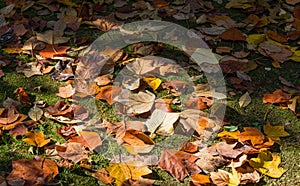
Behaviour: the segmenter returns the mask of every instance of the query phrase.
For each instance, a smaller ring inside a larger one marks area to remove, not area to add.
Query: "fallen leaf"
[[[226,8],[228,9],[233,8],[238,8],[247,9],[252,7],[253,5],[248,2],[249,1],[239,0],[232,0],[226,4],[225,7]]]
[[[251,103],[251,98],[248,92],[247,92],[241,96],[239,100],[239,105],[241,108],[246,107]]]
[[[152,171],[145,165],[141,162],[130,162],[126,163],[119,163],[111,165],[105,169],[109,172],[110,176],[114,178],[115,180],[116,186],[121,186],[124,181],[128,179],[138,180],[143,178],[141,177],[143,176],[152,173]]]
[[[211,183],[210,178],[209,176],[201,174],[194,174],[192,175],[191,176],[191,181],[194,182],[192,183],[196,185],[209,184]]]
[[[212,172],[210,173],[210,177],[213,183],[217,185],[218,186],[227,186],[229,183],[229,172],[222,170],[219,169],[218,172]]]
[[[126,108],[126,113],[131,114],[141,114],[150,111],[150,110],[154,104],[155,96],[154,94],[146,90],[145,92],[140,92],[136,94],[129,91],[125,89],[126,90],[122,90],[122,91],[114,100],[119,103],[123,104]]]
[[[49,139],[45,139],[44,137],[44,133],[42,132],[38,132],[30,133],[32,132],[27,132],[26,135],[27,138],[26,138],[22,140],[29,144],[34,146],[41,147],[42,147],[48,144],[51,140]]]
[[[159,78],[151,77],[147,77],[142,79],[153,89],[154,90],[155,90],[159,87],[162,82]]]
[[[107,101],[108,104],[111,105],[116,101],[114,99],[120,94],[122,90],[121,87],[109,85],[106,86],[102,87],[101,87],[99,91],[95,97],[95,99],[99,100],[103,100]]]
[[[271,94],[265,94],[263,98],[263,102],[266,103],[284,103],[288,102],[292,95],[284,92],[280,89],[279,89],[275,91]]]
[[[62,145],[56,145],[55,148],[57,152],[58,155],[65,159],[70,160],[75,163],[77,163],[87,158],[88,157],[87,153],[84,148],[82,144],[80,143],[72,142],[68,142]]]
[[[179,113],[169,113],[162,110],[156,109],[152,112],[152,113],[150,118],[145,122],[145,124],[147,127],[147,131],[154,133],[154,132],[161,135],[169,135],[173,133],[174,131],[174,129],[173,124],[177,121],[179,117]]]
[[[89,148],[90,151],[92,151],[96,148],[102,145],[102,141],[98,133],[94,132],[82,131],[79,132],[79,136],[74,137],[67,141],[70,142],[75,142],[80,143],[84,146]]]
[[[240,149],[234,149],[236,145],[236,143],[232,144],[228,144],[225,142],[220,142],[216,144],[216,148],[219,154],[223,156],[224,157],[235,159],[240,155],[244,152]]]
[[[244,132],[241,132],[238,137],[239,141],[244,142],[248,140],[252,142],[251,143],[253,146],[258,145],[260,145],[264,143],[265,139],[265,137],[262,132],[258,129],[254,127],[244,127]]]
[[[17,67],[16,69],[17,73],[24,73],[24,74],[26,77],[30,77],[36,75],[43,75],[42,71],[41,73],[42,68],[41,64],[36,64],[36,62],[29,62],[31,63],[26,63],[22,65]]]
[[[36,33],[37,37],[37,40],[44,42],[51,45],[60,44],[68,42],[69,38],[55,35],[55,32],[52,30],[47,30],[47,31],[42,34],[43,33]]]
[[[26,105],[31,105],[31,101],[29,96],[23,87],[18,87],[20,88],[16,89],[14,93],[16,93],[21,102]]]
[[[12,166],[13,168],[11,173],[6,178],[6,180],[11,181],[21,179],[25,181],[26,185],[37,185],[50,184],[58,173],[59,173],[56,163],[48,159],[37,157],[36,159],[30,160],[25,159],[13,160],[12,162]]]
[[[271,30],[267,30],[266,33],[267,36],[271,39],[281,43],[285,43],[288,42],[286,36],[285,36],[282,34],[280,34],[276,32]]]
[[[17,111],[12,105],[11,107],[10,107],[6,109],[4,108],[0,108],[0,126],[2,129],[3,130],[10,130],[14,128],[19,124],[21,124],[27,117],[26,115],[20,114]]]
[[[34,107],[33,107],[29,110],[28,115],[30,118],[31,119],[35,121],[36,121],[40,120],[43,115],[43,110],[38,107],[37,106],[35,103]]]
[[[68,85],[64,87],[59,87],[59,93],[55,94],[58,96],[62,98],[69,98],[73,96],[75,92],[75,90],[70,83],[69,85]]]
[[[231,28],[226,30],[219,36],[224,40],[239,41],[246,41],[246,38],[241,31],[235,28]]]
[[[196,174],[201,172],[201,170],[195,163],[195,161],[199,158],[189,153],[188,153],[180,151],[167,149],[168,150],[164,150],[158,163],[158,167],[164,170],[166,170],[175,178],[181,181],[190,174]]]
[[[105,74],[107,75],[103,75],[98,77],[94,80],[97,84],[99,86],[104,86],[110,84],[113,80],[113,76],[109,74]]]
[[[153,140],[144,133],[133,129],[130,129],[126,131],[122,139],[122,140],[126,143],[122,145],[132,154],[143,153],[147,153],[151,151],[155,144]]]
[[[273,178],[280,178],[284,172],[286,172],[287,171],[283,169],[278,167],[281,162],[281,160],[280,156],[273,154],[265,149],[261,149],[259,154],[257,158],[252,158],[249,160],[249,164],[258,171],[264,174]]]
[[[107,185],[111,184],[115,181],[114,178],[111,177],[108,172],[105,168],[102,168],[100,169],[96,172],[92,174],[92,176],[97,178],[98,180]]]
[[[286,3],[293,5],[294,5],[300,2],[300,0],[286,0]]]
[[[67,46],[60,46],[47,44],[45,48],[38,53],[44,58],[52,58],[56,56],[60,56],[66,54],[68,49],[71,47]]]
[[[269,123],[267,123],[267,124],[263,126],[264,133],[273,140],[279,141],[280,139],[280,137],[285,137],[291,135],[284,130],[284,126],[273,126]]]

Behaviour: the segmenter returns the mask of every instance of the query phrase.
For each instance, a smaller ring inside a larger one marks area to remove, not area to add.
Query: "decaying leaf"
[[[64,87],[59,87],[59,93],[55,94],[58,96],[62,98],[69,98],[75,93],[75,89],[71,86],[73,85],[68,84],[70,85],[68,85]]]

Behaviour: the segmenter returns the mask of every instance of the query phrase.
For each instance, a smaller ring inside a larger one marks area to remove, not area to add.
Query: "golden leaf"
[[[287,171],[283,169],[278,167],[281,162],[281,157],[274,154],[273,154],[265,149],[261,149],[259,154],[257,158],[252,158],[249,160],[249,164],[258,171],[261,172],[261,173],[274,178],[280,178],[284,172],[286,172]]]
[[[27,132],[26,134],[27,138],[23,139],[23,141],[31,145],[39,147],[43,147],[44,146],[50,142],[50,139],[45,140],[44,135],[44,133],[42,132],[30,133],[32,132]]]

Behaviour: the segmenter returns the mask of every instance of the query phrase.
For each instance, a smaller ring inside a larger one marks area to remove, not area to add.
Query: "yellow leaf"
[[[77,7],[78,7],[78,5],[70,0],[57,0],[58,2],[68,6]]]
[[[4,51],[9,54],[18,54],[22,53],[22,49],[21,48],[11,47],[12,48],[7,48],[1,49]]]
[[[291,50],[294,52],[292,56],[291,55],[290,59],[297,62],[300,62],[300,50],[293,50],[295,51]]]
[[[261,149],[259,154],[257,158],[252,158],[249,160],[249,164],[258,171],[264,174],[273,178],[280,178],[284,172],[286,172],[287,171],[283,169],[278,167],[281,162],[281,157],[274,154],[273,154],[265,149]]]
[[[50,139],[45,140],[44,137],[44,133],[42,132],[30,133],[32,132],[27,132],[26,134],[27,138],[23,139],[23,141],[31,145],[39,147],[43,147],[44,146],[50,142]]]
[[[223,139],[227,139],[225,138],[230,139],[238,139],[239,137],[238,136],[240,135],[240,131],[230,132],[229,132],[225,130],[223,131],[218,134],[218,137],[221,137]]]
[[[144,81],[154,90],[156,90],[160,85],[162,81],[158,78],[152,77],[146,77],[148,78],[143,78]]]
[[[141,162],[129,162],[127,163],[120,163],[114,164],[106,168],[106,169],[109,173],[111,177],[115,178],[116,182],[115,180],[117,186],[121,186],[121,185],[125,180],[130,179],[136,180],[141,179],[141,176],[146,175],[152,173],[152,171],[145,165]]]
[[[284,130],[284,126],[273,126],[269,123],[267,123],[267,124],[263,126],[264,133],[273,140],[278,140],[279,142],[280,138],[280,137],[284,137],[289,136],[289,133],[288,133]]]
[[[266,35],[264,34],[250,34],[252,35],[248,35],[248,38],[247,36],[246,40],[248,44],[256,46],[262,42],[266,39]]]
[[[230,8],[240,8],[244,9],[251,8],[252,6],[251,4],[244,0],[232,0],[228,2],[225,7],[229,9]]]
[[[232,165],[232,173],[229,173],[229,181],[228,186],[238,186],[240,184],[241,174],[237,172],[235,168],[233,167],[233,163]]]

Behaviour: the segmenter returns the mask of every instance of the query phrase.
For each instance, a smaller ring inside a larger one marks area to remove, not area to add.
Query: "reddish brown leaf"
[[[23,87],[19,87],[19,88],[15,90],[15,92],[19,98],[22,103],[26,105],[31,105],[31,101],[29,96]]]
[[[96,172],[91,175],[97,178],[97,179],[107,185],[111,184],[115,181],[114,178],[110,177],[109,174],[105,168],[102,168],[100,169]]]
[[[266,32],[267,36],[273,40],[274,40],[281,43],[286,43],[287,41],[287,39],[285,35],[281,34],[271,30],[267,30]]]
[[[240,30],[236,28],[231,28],[229,29],[228,29],[221,34],[220,37],[224,40],[239,41],[245,41],[246,39],[246,38]]]
[[[180,151],[167,149],[168,150],[164,150],[158,163],[159,168],[163,169],[167,171],[175,178],[181,181],[191,173],[192,174],[196,174],[201,172],[201,170],[195,163],[195,161],[199,158],[189,153],[188,153]]]
[[[73,161],[75,163],[77,163],[87,158],[87,153],[84,148],[82,144],[81,143],[69,142],[62,145],[56,145],[55,148],[59,156],[60,156],[65,159]]]
[[[55,162],[51,161],[51,160],[38,157],[35,158],[37,159],[29,160],[25,159],[15,160],[12,161],[12,165],[13,169],[12,171],[6,179],[9,181],[20,179],[24,180],[26,183],[26,185],[42,185],[51,183],[55,176],[59,173],[58,168]]]
[[[196,98],[192,98],[186,102],[184,103],[186,107],[186,108],[190,109],[194,109],[203,110],[207,108],[207,105],[204,103],[202,98],[200,97]]]

